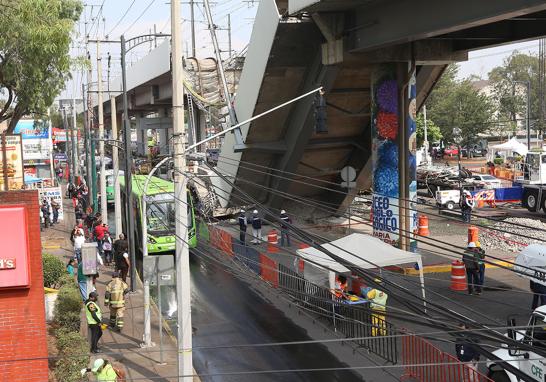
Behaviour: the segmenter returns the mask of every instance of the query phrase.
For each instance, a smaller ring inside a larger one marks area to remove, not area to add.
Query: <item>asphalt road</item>
[[[219,346],[229,344],[243,344],[280,342],[311,339],[306,332],[285,316],[283,312],[277,309],[253,291],[251,287],[216,265],[192,256],[191,264],[192,286],[192,316],[194,331],[194,346]],[[200,375],[227,372],[262,370],[344,367],[348,366],[339,361],[321,344],[274,347],[194,350],[194,366]],[[358,381],[363,380],[357,375],[348,371],[244,375],[222,376],[201,378],[205,381],[325,381]]]

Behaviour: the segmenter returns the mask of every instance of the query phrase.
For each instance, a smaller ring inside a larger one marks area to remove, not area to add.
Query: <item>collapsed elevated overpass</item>
[[[403,130],[404,122],[415,110],[420,108],[448,64],[466,60],[469,51],[546,35],[546,25],[542,21],[546,15],[546,3],[538,0],[498,0],[494,2],[431,0],[404,1],[400,0],[261,0],[234,104],[238,120],[242,121],[322,85],[325,92],[326,128],[319,133],[316,129],[317,98],[309,97],[241,127],[243,140],[238,142],[235,135],[227,135],[221,149],[218,170],[233,177],[236,186],[274,209],[284,208],[290,200],[284,194],[327,203],[342,211],[353,198],[353,193],[341,186],[340,172],[346,165],[356,169],[356,189],[372,188],[372,169],[374,161],[379,161],[373,142],[377,106],[374,102],[374,72],[386,65],[394,64],[400,74],[395,74],[399,92],[404,86],[413,91],[414,103],[409,101],[397,110],[400,130],[397,140],[400,158],[412,154],[411,123],[408,131]],[[214,179],[222,204],[246,205],[239,192],[220,179]],[[408,194],[412,181],[409,161],[399,160],[397,164],[400,176],[400,197]]]

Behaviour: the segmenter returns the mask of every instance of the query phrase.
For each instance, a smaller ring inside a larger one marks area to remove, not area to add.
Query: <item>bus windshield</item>
[[[172,234],[175,230],[175,212],[174,199],[171,194],[156,194],[158,195],[149,196],[147,200],[147,225],[149,233],[153,235],[163,234],[167,233]]]

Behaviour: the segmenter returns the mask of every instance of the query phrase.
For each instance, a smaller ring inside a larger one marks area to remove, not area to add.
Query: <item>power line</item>
[[[112,29],[111,27],[111,29],[106,36],[108,37],[117,27],[123,20],[126,16],[135,3],[136,0],[133,0],[129,6],[121,17],[116,23]]]
[[[153,4],[156,0],[152,0],[148,5],[142,12],[133,22],[122,34],[123,35],[125,35],[140,19]]]

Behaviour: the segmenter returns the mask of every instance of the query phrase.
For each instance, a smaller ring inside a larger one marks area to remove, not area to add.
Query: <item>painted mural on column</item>
[[[409,205],[410,223],[410,232],[414,233],[417,229],[418,225],[417,203],[417,192],[416,169],[416,117],[417,106],[416,103],[416,80],[415,73],[413,73],[408,86],[409,110],[407,121],[408,140],[409,156],[408,160],[409,168],[409,174],[408,175],[410,180],[409,189],[409,197],[410,201]],[[410,250],[415,251],[417,247],[417,242],[414,235],[412,233],[410,243]]]
[[[372,78],[372,146],[373,176],[373,235],[390,244],[396,245],[398,241],[398,229],[399,225],[398,206],[399,189],[398,166],[398,154],[399,148],[397,140],[399,131],[398,114],[399,110],[398,93],[398,84],[396,76],[396,64],[382,64],[374,72]]]

